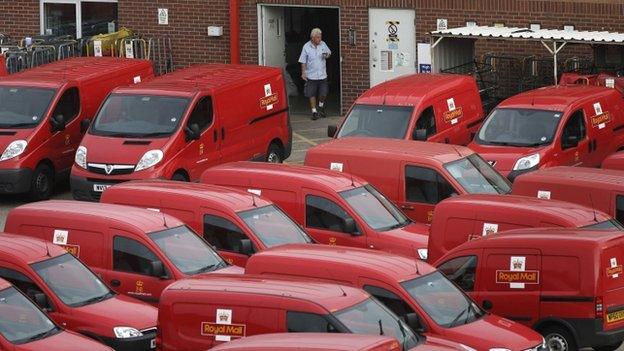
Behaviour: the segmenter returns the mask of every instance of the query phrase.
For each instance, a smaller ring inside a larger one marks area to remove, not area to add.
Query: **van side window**
[[[286,318],[287,328],[288,332],[306,332],[329,333],[337,333],[338,331],[325,317],[317,314],[309,313],[288,311]]]
[[[5,268],[0,268],[0,277],[8,281],[25,294],[29,297],[34,300],[36,294],[42,293],[42,290],[29,278],[25,275],[17,271],[11,269]]]
[[[151,262],[160,261],[156,255],[148,248],[137,241],[127,238],[119,236],[114,237],[113,250],[113,270],[139,274],[144,275],[153,276]]]
[[[64,92],[57,104],[52,115],[53,117],[59,115],[63,115],[66,123],[68,123],[76,117],[77,117],[80,110],[80,100],[78,88],[74,87]]]
[[[582,109],[574,112],[565,125],[562,133],[561,146],[562,150],[568,149],[576,146],[581,140],[585,138],[586,134],[586,128],[585,123],[584,114]]]
[[[346,233],[345,226],[345,220],[352,217],[342,208],[332,201],[318,196],[308,195],[306,198],[306,227],[315,228],[338,232],[342,232]]]
[[[212,102],[211,97],[207,96],[202,98],[196,105],[192,112],[189,118],[187,125],[197,124],[201,133],[208,128],[212,123],[213,119],[213,115]]]
[[[464,256],[455,258],[448,261],[439,266],[438,270],[442,272],[448,279],[452,281],[462,289],[468,292],[474,290],[475,281],[476,277],[477,257],[472,255],[470,256]]]
[[[239,227],[230,221],[224,218],[212,215],[204,215],[204,238],[218,250],[230,251],[242,254],[241,240],[248,238]],[[253,251],[255,254],[256,250],[254,247]]]
[[[397,295],[390,291],[376,286],[365,285],[363,289],[377,299],[387,307],[398,316],[402,317],[410,313],[414,313],[414,310],[401,298]]]
[[[407,202],[413,202],[435,204],[449,197],[457,194],[451,185],[437,172],[431,169],[415,166],[406,166],[405,175],[405,195]]]
[[[616,207],[615,216],[617,220],[621,223],[624,223],[624,195],[618,195],[616,198]]]
[[[419,117],[414,128],[412,136],[412,140],[417,140],[417,130],[425,130],[427,138],[436,133],[436,129],[435,116],[433,106],[430,106],[423,111]]]

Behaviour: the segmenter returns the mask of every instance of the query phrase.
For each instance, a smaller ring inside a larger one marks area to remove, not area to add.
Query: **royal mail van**
[[[436,206],[430,230],[428,246],[428,262],[434,262],[450,250],[466,242],[482,236],[514,229],[544,227],[587,228],[605,230],[624,230],[623,226],[611,216],[603,212],[584,205],[570,202],[535,198],[527,196],[501,195],[463,195],[447,199],[441,202]]]
[[[344,285],[304,281],[273,279],[244,275],[234,276],[215,275],[206,279],[187,279],[176,282],[163,291],[159,308],[159,337],[157,342],[163,351],[186,351],[203,349],[233,339],[260,334],[291,332],[307,332],[346,333],[389,336],[397,339],[404,349],[409,349],[419,344],[423,338],[414,333],[408,324],[363,290]]]
[[[59,200],[34,203],[21,206],[9,211],[5,226],[5,231],[45,240],[61,245],[69,252],[78,257],[115,290],[119,294],[130,296],[156,305],[163,289],[174,281],[193,276],[202,276],[210,272],[242,273],[241,268],[230,266],[198,235],[179,220],[169,215],[145,209],[111,204],[86,203]]]
[[[570,229],[536,228],[511,231],[474,240],[455,248],[435,263],[435,266],[483,306],[499,315],[531,327],[542,334],[551,350],[576,350],[590,346],[596,350],[616,350],[624,339],[624,275],[622,269],[624,258],[624,237],[620,231],[601,231]]]
[[[518,177],[514,183],[512,193],[514,194],[549,199],[555,199],[579,204],[606,213],[621,222],[624,222],[624,185],[622,181],[624,177],[624,172],[619,170],[569,167],[560,166],[533,172]]]
[[[624,171],[624,152],[617,152],[610,155],[604,159],[602,163],[601,168],[606,169],[611,169]]]
[[[472,77],[461,75],[439,74],[413,74],[394,79],[375,86],[368,90],[358,97],[339,127],[329,125],[328,136],[338,138],[353,136],[391,138],[395,139],[418,140],[465,145],[470,142],[484,118],[484,113],[477,85]]]
[[[341,171],[359,176],[372,184],[403,210],[406,215],[415,221],[423,223],[431,222],[435,205],[446,198],[462,194],[480,193],[505,194],[511,190],[510,183],[475,153],[466,147],[425,142],[415,142],[374,138],[353,138],[338,139],[310,148],[305,156],[305,165]]]
[[[112,349],[84,336],[65,331],[51,320],[30,300],[8,282],[0,278],[0,317],[0,350],[15,351],[82,351],[86,349],[96,351],[112,351]]]
[[[442,274],[429,265],[416,259],[370,250],[342,247],[295,245],[285,245],[280,247],[267,250],[252,257],[246,268],[246,274],[255,274],[304,279],[321,279],[357,287],[363,289],[381,302],[398,316],[407,319],[410,314],[417,316],[418,323],[413,326],[416,331],[428,336],[439,337],[456,342],[477,350],[499,349],[522,350],[542,350],[543,340],[541,336],[525,327],[485,312]]]
[[[614,152],[624,148],[624,101],[621,94],[615,89],[592,86],[552,86],[525,92],[509,98],[498,105],[486,119],[469,147],[479,154],[499,171],[513,181],[518,175],[542,168],[561,165],[593,167],[598,167],[604,158]]]
[[[426,259],[426,253],[428,226],[412,222],[383,195],[370,184],[359,177],[313,167],[246,162],[236,162],[210,168],[202,174],[201,182],[236,188],[263,196],[271,200],[303,226],[310,236],[320,243],[334,245],[359,247],[385,251],[422,259]]]
[[[157,309],[134,299],[115,294],[92,272],[77,259],[62,248],[42,240],[17,235],[0,233],[0,277],[10,282],[18,289],[39,305],[57,324],[67,329],[104,343],[118,350],[150,350],[155,348]],[[0,327],[4,322],[4,315],[0,315]]]
[[[281,69],[261,66],[213,64],[194,66],[165,75],[147,83],[128,88],[117,89],[107,98],[81,144],[77,153],[71,177],[72,194],[76,200],[98,200],[103,189],[113,184],[134,179],[159,178],[188,181],[197,181],[204,169],[220,163],[243,160],[258,160],[272,162],[281,162],[290,156],[292,133],[288,108],[287,96]]]
[[[201,234],[229,263],[244,267],[249,257],[256,252],[275,246],[291,243],[313,243],[314,241],[299,225],[268,199],[248,192],[214,185],[160,180],[156,181],[145,180],[125,182],[108,188],[102,195],[101,202],[135,206],[157,210],[180,219],[196,232]]]
[[[148,60],[85,57],[64,60],[26,70],[0,79],[0,144],[3,151],[0,157],[0,193],[29,193],[33,200],[47,199],[53,192],[55,183],[68,176],[74,160],[74,155],[86,129],[101,103],[114,88],[148,80],[153,77],[152,65]]]

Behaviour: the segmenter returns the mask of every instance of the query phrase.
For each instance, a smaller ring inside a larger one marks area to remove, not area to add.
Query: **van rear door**
[[[604,319],[603,320],[603,326],[604,330],[610,330],[618,328],[624,328],[624,239],[620,239],[615,242],[610,242],[607,247],[601,252],[599,275],[598,281],[602,280],[602,289],[598,290],[597,297],[602,297]]]

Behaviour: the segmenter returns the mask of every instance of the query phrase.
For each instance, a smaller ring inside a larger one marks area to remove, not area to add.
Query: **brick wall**
[[[28,35],[38,34],[40,32],[39,9],[39,0],[0,0],[0,33],[16,38],[19,38]]]

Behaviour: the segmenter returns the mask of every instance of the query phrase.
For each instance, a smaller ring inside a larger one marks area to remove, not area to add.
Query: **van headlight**
[[[160,162],[163,158],[164,153],[160,150],[156,149],[152,150],[146,152],[142,157],[135,167],[135,171],[143,170],[154,166]]]
[[[11,142],[4,151],[1,157],[0,156],[0,161],[2,161],[10,159],[20,155],[21,154],[25,151],[27,145],[27,141],[23,140],[16,140],[12,142]]]
[[[418,255],[421,260],[427,260],[428,254],[428,249],[426,248],[418,248],[417,251]]]
[[[113,329],[115,336],[120,339],[127,338],[131,338],[143,336],[143,334],[138,330],[136,328],[119,326],[114,328]]]
[[[538,154],[534,154],[532,155],[526,156],[519,159],[515,164],[513,170],[523,170],[528,169],[534,167],[538,165],[540,161],[540,155]]]
[[[87,168],[87,148],[83,146],[79,146],[75,154],[75,163],[79,166],[85,169]]]

